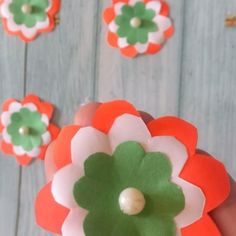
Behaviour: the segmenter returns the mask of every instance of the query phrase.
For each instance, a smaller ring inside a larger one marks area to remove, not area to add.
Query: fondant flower
[[[60,0],[0,0],[0,12],[2,16],[3,20],[3,24],[5,29],[9,34],[13,35],[17,35],[24,41],[29,42],[35,39],[38,34],[44,32],[48,32],[52,31],[55,26],[55,16],[59,10],[60,6]]]
[[[173,28],[171,20],[168,17],[169,11],[169,7],[164,1],[160,0],[113,0],[113,5],[104,11],[104,19],[107,24],[109,28],[108,37],[108,41],[111,46],[115,47],[120,48],[122,54],[129,57],[134,57],[139,54],[153,54],[159,51],[166,39],[172,36],[173,32]]]
[[[71,125],[63,128],[58,137],[49,147],[46,159],[46,168],[48,172],[48,183],[39,193],[36,200],[36,218],[39,225],[52,232],[66,236],[127,235],[137,235],[148,236],[157,235],[174,236],[178,235],[187,236],[199,235],[204,236],[220,236],[220,232],[208,213],[219,206],[228,196],[230,191],[229,178],[223,165],[211,157],[204,154],[196,153],[197,130],[190,124],[176,117],[166,117],[152,120],[146,123],[142,120],[139,112],[130,104],[124,101],[114,101],[99,105],[94,114],[89,118],[93,121],[84,126],[78,125]]]
[[[13,99],[9,99],[3,103],[3,112],[0,117],[0,131],[2,135],[1,148],[4,153],[15,156],[17,160],[20,164],[25,165],[29,164],[32,159],[37,157],[43,159],[47,147],[50,142],[58,135],[59,129],[54,125],[49,123],[52,116],[53,111],[53,107],[50,103],[41,102],[38,97],[33,95],[29,95],[24,98],[22,102],[19,102]]]

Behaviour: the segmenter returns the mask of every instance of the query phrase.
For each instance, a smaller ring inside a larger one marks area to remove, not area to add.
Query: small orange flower
[[[54,108],[51,104],[44,102],[40,101],[38,97],[34,95],[29,95],[24,98],[22,102],[19,102],[14,99],[9,99],[4,102],[2,109],[3,111],[0,117],[0,133],[2,137],[1,144],[1,150],[6,154],[10,155],[15,156],[18,163],[22,165],[28,165],[34,157],[35,158],[44,159],[45,152],[48,146],[56,137],[59,132],[59,128],[53,124],[50,124],[50,120],[52,116]]]
[[[49,32],[53,30],[55,26],[55,17],[58,12],[60,8],[60,0],[0,0],[0,15],[2,16],[3,24],[5,31],[11,35],[15,35],[21,38],[24,42],[29,42],[35,39],[39,33]]]
[[[111,231],[115,235],[148,235],[193,236],[197,235],[204,236],[221,236],[220,232],[209,213],[223,203],[229,195],[230,191],[229,177],[223,165],[208,155],[199,153],[196,149],[197,141],[197,129],[189,123],[176,117],[164,117],[144,122],[139,112],[129,103],[125,101],[113,101],[102,104],[97,104],[97,108],[88,118],[89,122],[83,126],[81,123],[64,127],[56,139],[50,146],[46,158],[46,169],[48,182],[38,194],[35,209],[37,223],[42,227],[56,234],[67,236],[82,236],[87,235],[96,236],[98,231],[104,235],[110,235]],[[136,200],[142,204],[136,206]],[[171,217],[167,216],[171,211]]]
[[[107,37],[109,43],[112,47],[119,48],[123,55],[131,58],[136,56],[139,54],[154,54],[159,51],[166,40],[172,36],[174,30],[172,22],[168,16],[169,14],[169,8],[167,4],[164,0],[113,0],[113,5],[104,11],[104,19],[109,29]]]

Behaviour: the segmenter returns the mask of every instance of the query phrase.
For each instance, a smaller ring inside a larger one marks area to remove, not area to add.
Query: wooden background
[[[199,129],[199,146],[224,161],[230,173],[236,178],[236,135],[236,28],[224,28],[224,16],[229,13],[236,13],[236,0],[169,0],[176,31],[174,36],[166,45],[159,55],[151,56],[145,56],[132,60],[123,58],[117,51],[108,47],[105,41],[106,26],[102,22],[101,17],[102,11],[112,0],[71,0],[62,2],[61,23],[54,32],[41,37],[27,46],[17,38],[9,37],[0,30],[0,102],[9,97],[21,99],[26,93],[33,92],[56,105],[58,109],[55,116],[55,120],[60,126],[71,122],[75,111],[83,101],[96,99],[103,101],[116,98],[127,98],[140,109],[148,111],[155,116],[161,116],[169,114],[180,116],[196,124]],[[13,158],[1,156],[0,161],[0,236],[42,236],[49,235],[35,225],[33,211],[33,202],[37,192],[44,182],[43,162],[37,161],[27,168],[20,168]]]

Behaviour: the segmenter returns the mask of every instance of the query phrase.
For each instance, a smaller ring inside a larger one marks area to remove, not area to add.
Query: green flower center
[[[48,8],[49,4],[49,0],[13,0],[9,7],[11,13],[13,14],[14,18],[14,22],[18,25],[25,25],[29,28],[30,28],[34,27],[37,23],[41,21],[46,21],[45,20],[47,16],[46,9]]]
[[[11,119],[11,123],[7,126],[7,131],[11,138],[11,140],[14,146],[20,146],[26,151],[31,151],[33,148],[41,146],[42,142],[42,135],[46,132],[47,128],[46,124],[42,121],[42,116],[39,112],[35,111],[31,111],[27,108],[23,108],[18,112],[16,112],[12,114]]]
[[[185,204],[185,199],[182,189],[171,181],[172,166],[168,158],[165,154],[157,152],[146,153],[140,144],[136,142],[129,141],[119,145],[112,156],[102,153],[97,153],[89,157],[84,164],[85,170],[85,176],[79,179],[74,186],[74,197],[79,206],[89,211],[84,223],[85,236],[95,236],[99,235],[108,236],[112,235],[119,236],[129,235],[130,236],[176,236],[176,230],[174,217],[180,213],[184,208]]]
[[[151,32],[155,32],[159,29],[158,28],[156,24],[153,20],[156,15],[155,11],[151,9],[146,9],[146,5],[142,2],[137,2],[134,6],[124,5],[122,8],[122,14],[118,15],[115,19],[116,24],[118,25],[118,29],[117,33],[119,37],[123,37],[127,38],[128,43],[132,45],[136,44],[137,43],[147,43],[148,39],[148,33]]]

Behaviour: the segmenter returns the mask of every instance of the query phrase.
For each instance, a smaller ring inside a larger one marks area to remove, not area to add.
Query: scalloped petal
[[[68,209],[56,203],[51,193],[51,183],[48,183],[38,194],[36,198],[35,205],[35,215],[37,224],[44,228],[45,229],[53,233],[60,234],[61,234],[61,229],[64,222],[69,213]]]
[[[133,105],[124,100],[117,100],[109,102],[108,102],[101,105],[97,110],[94,116],[93,123],[93,127],[105,133],[109,133],[108,132],[116,119],[118,117],[124,114],[131,114],[140,117],[140,115]]]
[[[189,159],[180,175],[180,177],[197,186],[201,188],[206,198],[205,212],[209,212],[217,207],[226,200],[230,193],[230,180],[226,170],[223,164],[216,160],[212,157],[205,155],[200,154],[196,154],[196,155]]]
[[[208,215],[204,215],[200,220],[191,225],[187,227],[182,229],[182,236],[222,236],[222,235],[216,225],[213,221]]]
[[[198,136],[197,129],[191,124],[179,118],[175,117],[161,117],[163,118],[156,119],[152,121],[147,125],[153,137],[154,136],[172,136],[176,137],[179,141],[183,143],[186,147],[190,156],[194,155],[195,154]]]
[[[71,163],[71,141],[74,136],[80,128],[80,127],[75,125],[71,125],[63,128],[59,134],[55,142],[54,157],[54,161],[57,168],[58,170],[66,165]]]

